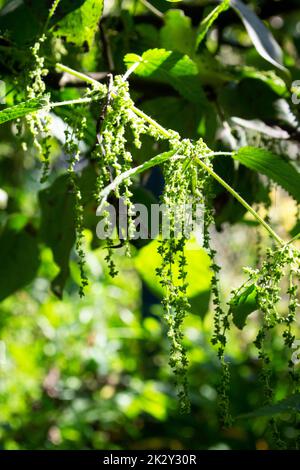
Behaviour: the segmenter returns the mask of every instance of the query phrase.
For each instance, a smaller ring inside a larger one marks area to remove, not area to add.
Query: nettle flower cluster
[[[263,388],[265,404],[269,404],[273,401],[276,378],[272,369],[272,359],[273,347],[272,343],[280,334],[286,351],[281,350],[282,357],[287,356],[287,368],[290,379],[291,393],[299,392],[300,382],[300,374],[297,368],[298,361],[292,361],[294,354],[298,357],[295,330],[297,326],[296,319],[296,312],[299,307],[300,251],[289,243],[279,248],[268,249],[265,258],[260,269],[244,268],[249,277],[245,284],[232,292],[228,317],[234,308],[239,302],[243,293],[255,293],[256,304],[261,316],[260,321],[261,325],[254,343],[258,351],[258,356],[262,364],[260,376]],[[271,434],[278,448],[285,448],[285,443],[281,440],[276,421],[273,417],[270,421]],[[278,305],[285,295],[287,302],[286,314],[279,314]]]
[[[195,208],[200,202],[204,207],[204,246],[211,259],[212,280],[211,285],[215,313],[212,343],[217,346],[221,367],[221,379],[219,389],[219,407],[221,420],[226,425],[232,423],[229,408],[229,391],[230,379],[229,366],[225,359],[227,338],[232,314],[231,306],[240,299],[241,291],[253,283],[257,298],[257,308],[262,314],[262,325],[255,343],[259,350],[259,357],[263,364],[262,373],[266,402],[271,402],[271,377],[270,362],[264,344],[267,337],[276,324],[284,326],[283,336],[286,347],[290,349],[290,358],[295,337],[292,331],[298,306],[297,294],[299,281],[299,251],[292,245],[283,245],[278,249],[268,250],[261,269],[254,270],[248,269],[249,277],[247,283],[233,293],[227,309],[221,302],[219,286],[219,274],[220,268],[216,262],[216,252],[211,243],[210,229],[214,219],[212,178],[214,174],[212,163],[214,154],[201,139],[196,142],[181,138],[177,133],[153,124],[152,119],[145,119],[142,112],[138,115],[129,94],[127,82],[117,76],[114,82],[101,131],[101,137],[97,151],[101,169],[98,184],[101,198],[106,191],[107,186],[111,186],[117,197],[123,197],[128,208],[128,222],[127,245],[134,234],[134,206],[130,189],[132,182],[130,168],[133,160],[128,143],[133,141],[137,148],[141,148],[141,135],[148,134],[155,140],[167,140],[171,154],[165,163],[161,163],[165,184],[161,202],[168,208],[167,212],[171,229],[171,238],[160,238],[158,251],[161,256],[161,264],[156,270],[165,293],[163,301],[164,316],[168,329],[168,335],[170,342],[170,357],[169,362],[175,374],[181,407],[185,412],[190,407],[187,388],[187,355],[183,343],[182,325],[189,308],[187,293],[187,265],[185,253],[186,244],[189,234],[183,230],[178,230],[178,225],[183,224],[185,220],[185,214],[180,214],[173,208],[184,207],[187,200],[192,198]],[[288,314],[284,317],[278,315],[276,306],[281,298],[280,282],[287,274],[289,278],[287,293],[289,297]],[[288,368],[296,390],[299,383],[299,375],[295,370],[294,364],[289,360]],[[117,273],[112,257],[112,251],[109,238],[107,244],[108,253],[107,258],[112,276]],[[273,423],[274,437],[277,424]]]
[[[271,402],[272,394],[270,359],[267,343],[275,326],[281,326],[284,344],[291,352],[295,338],[293,330],[298,302],[299,267],[300,255],[294,246],[282,243],[269,226],[269,232],[280,247],[268,251],[260,269],[248,269],[249,280],[233,293],[228,308],[222,305],[219,287],[219,274],[220,268],[216,262],[216,252],[211,243],[211,226],[214,222],[213,195],[213,178],[219,182],[251,212],[264,227],[268,229],[267,225],[243,199],[213,171],[213,158],[217,153],[211,151],[201,139],[194,141],[184,139],[175,131],[165,129],[135,106],[130,96],[127,77],[116,76],[107,87],[58,63],[60,68],[88,82],[91,86],[79,103],[97,101],[102,109],[97,128],[97,142],[92,156],[98,164],[98,176],[95,191],[97,200],[104,209],[108,195],[112,189],[116,198],[122,198],[127,208],[127,232],[121,237],[125,240],[126,252],[130,256],[130,241],[135,235],[135,214],[131,188],[134,176],[156,165],[161,165],[165,183],[161,202],[167,207],[171,236],[167,238],[160,237],[158,250],[161,257],[161,263],[156,272],[164,289],[163,309],[170,342],[170,354],[169,363],[175,374],[181,408],[186,412],[190,408],[187,386],[187,355],[183,342],[183,322],[188,310],[186,244],[189,235],[188,231],[177,229],[186,222],[185,215],[173,210],[192,200],[194,211],[199,203],[204,207],[204,239],[203,246],[210,256],[212,276],[211,287],[214,310],[214,329],[212,342],[217,348],[222,370],[219,392],[219,408],[222,421],[227,425],[231,422],[229,407],[229,386],[230,380],[229,367],[225,357],[227,338],[234,306],[239,304],[241,297],[246,289],[255,290],[257,308],[261,313],[261,326],[255,343],[259,351],[266,402]],[[83,209],[76,165],[80,157],[79,143],[84,137],[86,122],[84,115],[79,114],[79,118],[71,118],[68,124],[64,149],[68,159],[68,172],[75,199],[77,240],[76,244],[81,275],[80,295],[84,295],[84,288],[88,282],[85,270],[85,256],[83,248]],[[43,182],[47,176],[49,169],[49,119],[35,114],[28,121],[38,149],[44,159]],[[169,150],[137,167],[133,166],[132,145],[141,150],[143,135],[149,135],[155,142],[163,141],[168,144]],[[45,90],[43,79],[45,74],[44,63],[39,53],[43,38],[32,49],[35,67],[29,76],[30,80],[27,90],[29,98],[44,96]],[[280,316],[275,308],[281,297],[280,284],[285,275],[289,276],[286,295],[289,299],[287,316]],[[106,258],[111,276],[116,276],[117,270],[113,257],[113,242],[109,236],[106,242]],[[299,386],[299,375],[296,371],[293,363],[289,360],[288,369],[296,391]],[[110,223],[108,210],[103,210],[102,215],[108,228]],[[75,100],[54,105],[75,104]],[[276,435],[276,422],[272,427]]]
[[[130,188],[132,181],[130,177],[119,178],[127,173],[131,166],[133,159],[129,149],[128,140],[132,141],[137,148],[141,148],[141,135],[147,134],[157,141],[167,139],[172,156],[162,166],[165,184],[161,201],[168,210],[164,216],[169,218],[170,238],[160,238],[158,251],[161,256],[161,264],[156,271],[165,292],[163,303],[165,320],[168,327],[168,335],[170,342],[170,356],[169,363],[175,374],[182,411],[189,411],[189,405],[186,376],[188,361],[183,342],[182,323],[189,309],[187,294],[187,264],[185,252],[186,243],[189,237],[189,231],[183,228],[186,221],[184,210],[188,201],[193,200],[193,211],[200,204],[204,205],[204,245],[211,257],[213,274],[212,289],[216,311],[214,343],[219,345],[219,354],[225,370],[224,351],[224,342],[220,326],[223,321],[224,313],[221,306],[218,283],[219,266],[215,262],[215,253],[210,242],[210,226],[213,220],[211,177],[207,171],[199,165],[198,160],[202,159],[206,166],[212,168],[212,153],[202,139],[196,142],[180,138],[179,134],[171,130],[166,131],[139,116],[134,111],[134,104],[129,96],[128,83],[121,78],[116,76],[105,112],[105,117],[101,131],[101,136],[97,149],[98,160],[101,166],[97,186],[101,196],[106,186],[119,179],[120,183],[114,186],[115,194],[118,198],[122,197],[128,208],[128,231],[126,241],[128,249],[130,239],[134,237],[135,230],[134,217],[135,213]],[[112,240],[108,237],[107,242],[108,253],[106,258],[112,276],[116,275],[117,271],[112,256]],[[109,225],[109,214],[104,211],[102,215],[107,218],[107,225]],[[177,208],[182,208],[182,214]],[[224,399],[222,405],[224,410]]]
[[[41,178],[41,182],[45,182],[47,179],[49,171],[49,161],[51,145],[50,146],[51,132],[51,118],[49,113],[46,112],[42,114],[31,114],[26,116],[26,120],[33,137],[33,143],[37,151],[43,162],[43,169]],[[41,49],[46,40],[46,36],[42,35],[34,45],[30,48],[32,59],[32,68],[28,71],[28,75],[26,77],[26,91],[28,99],[40,98],[45,96],[46,88],[44,80],[48,73],[48,69],[45,66],[45,59],[41,53]],[[26,150],[26,144],[23,144],[25,148]]]

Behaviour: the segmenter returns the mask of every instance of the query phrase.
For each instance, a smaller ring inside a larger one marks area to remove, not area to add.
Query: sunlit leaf
[[[276,93],[280,96],[288,96],[288,91],[287,86],[283,79],[279,77],[273,70],[265,71],[258,70],[252,67],[237,67],[238,73],[241,78],[251,78],[259,80],[265,83]]]
[[[127,54],[124,59],[128,68],[137,62],[141,62],[135,70],[135,73],[141,77],[148,78],[170,84],[180,94],[191,102],[202,104],[206,102],[206,98],[204,94],[198,74],[198,69],[196,64],[189,56],[176,52],[168,51],[164,49],[153,49],[145,51],[141,57],[134,54]]]
[[[210,267],[210,260],[207,254],[195,241],[191,240],[187,244],[186,250],[187,264],[187,270],[188,274],[187,279],[188,284],[187,293],[190,298],[191,298],[210,289],[211,272]],[[156,274],[156,269],[161,263],[161,257],[157,251],[158,245],[158,241],[155,240],[140,250],[138,254],[134,259],[136,268],[148,286],[154,293],[160,297],[164,296],[164,290],[159,281],[159,279]],[[179,273],[178,269],[175,265],[173,268],[174,278]]]
[[[68,42],[71,42],[80,46],[86,42],[90,46],[92,43],[103,11],[104,1],[102,0],[86,0],[81,6],[64,17],[58,24],[58,28],[55,33],[57,35],[66,38]]]
[[[288,192],[296,200],[300,203],[300,174],[291,163],[280,156],[262,148],[248,147],[242,147],[234,154],[234,158],[247,167],[270,178]]]
[[[189,17],[185,16],[183,11],[175,9],[173,10],[169,10],[165,13],[164,18],[164,25],[160,31],[160,37],[161,45],[164,49],[169,50],[177,51],[185,54],[192,55],[194,47],[195,39],[195,35],[191,24],[191,20]]]
[[[208,31],[217,19],[221,13],[227,10],[230,6],[230,0],[223,0],[222,3],[212,10],[202,21],[199,27],[197,35],[196,44],[196,48],[198,48],[201,42],[202,42],[206,35]]]
[[[23,47],[24,44],[32,42],[39,34],[41,34],[49,14],[49,8],[54,1],[44,0],[9,0],[0,11],[0,27],[1,35],[3,35],[13,42]],[[49,24],[49,28],[53,27],[56,23],[75,10],[82,6],[85,0],[60,0],[58,7]]]
[[[283,65],[283,54],[280,47],[269,30],[253,11],[240,0],[231,0],[231,5],[238,14],[242,20],[251,40],[257,51],[263,58],[279,69],[286,71],[286,69]]]
[[[246,323],[247,317],[252,313],[258,308],[257,301],[257,293],[255,285],[247,286],[234,301],[230,303],[230,310],[233,316],[233,321],[239,329],[243,329]]]
[[[42,98],[38,99],[32,99],[25,102],[19,103],[20,104],[5,109],[0,112],[0,125],[4,123],[24,116],[40,110],[48,105],[48,101],[47,98]]]

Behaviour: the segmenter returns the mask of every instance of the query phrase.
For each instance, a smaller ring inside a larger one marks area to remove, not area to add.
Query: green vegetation
[[[299,449],[300,372],[299,283],[300,279],[299,208],[300,203],[298,73],[300,9],[296,2],[243,2],[239,0],[176,2],[161,0],[106,1],[100,0],[0,1],[0,291],[0,447],[8,449]],[[159,235],[136,238],[136,203],[150,208],[155,204],[164,204],[170,237],[164,237],[162,220]],[[127,209],[126,231],[104,239],[96,237],[99,219],[107,232],[111,227],[109,207],[117,208],[121,200]],[[186,225],[186,204],[195,216],[198,207],[202,207],[201,234]]]

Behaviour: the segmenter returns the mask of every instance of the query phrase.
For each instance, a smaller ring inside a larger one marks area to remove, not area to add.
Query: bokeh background
[[[213,314],[210,298],[210,270],[207,254],[193,241],[188,252],[191,312],[184,321],[184,341],[189,358],[188,377],[192,409],[189,415],[180,415],[173,376],[168,365],[168,340],[161,307],[162,293],[154,272],[157,265],[156,242],[132,247],[132,258],[125,258],[121,248],[114,251],[119,274],[114,280],[109,277],[103,247],[95,238],[96,218],[96,201],[85,206],[85,245],[89,283],[83,300],[78,295],[80,275],[75,251],[70,254],[70,274],[61,300],[51,290],[51,282],[59,271],[50,248],[43,240],[39,241],[39,262],[35,278],[24,288],[4,298],[0,304],[0,449],[270,449],[267,418],[251,419],[237,418],[230,429],[221,429],[217,414],[217,390],[221,374],[216,350],[212,345]],[[277,94],[259,79],[244,78],[239,82],[229,79],[219,88],[221,108],[212,106],[208,115],[158,83],[151,85],[132,77],[133,96],[141,107],[162,122],[189,137],[203,137],[215,149],[228,147],[228,128],[222,126],[224,115],[263,119],[272,124],[279,119],[273,105],[278,99]],[[28,130],[9,123],[0,127],[0,230],[11,217],[17,227],[26,225],[29,235],[39,233],[41,209],[39,193],[52,186],[65,171],[66,164],[62,146],[64,127],[62,120],[69,117],[67,109],[57,111],[51,146],[52,173],[48,182],[39,184],[41,167]],[[258,254],[256,240],[269,242],[250,217],[239,211],[234,203],[220,190],[217,208],[218,224],[212,235],[221,268],[221,286],[222,302],[225,308],[231,290],[245,280],[243,266],[255,266]],[[141,53],[149,47],[160,47],[160,21],[144,2],[129,1],[105,2],[104,27],[113,52],[115,73],[124,72],[123,56],[128,52]],[[234,417],[253,411],[263,405],[257,355],[253,342],[257,332],[258,321],[255,313],[250,316],[245,330],[230,330],[226,355],[232,373],[230,394],[231,410]],[[22,87],[15,83],[16,69],[21,77],[27,52],[36,31],[19,25],[26,20],[24,12],[5,22],[0,16],[0,69],[9,93],[1,109],[22,98]],[[208,34],[207,48],[224,66],[249,65],[264,69],[273,68],[258,55],[238,18],[231,11]],[[249,2],[267,23],[284,49],[286,61],[295,79],[299,72],[300,4],[295,1],[265,1]],[[58,37],[45,45],[50,65],[54,58],[85,72],[106,72],[108,65],[99,30],[92,46],[69,43]],[[270,204],[264,193],[257,201],[257,179],[253,172],[235,172],[229,159],[224,158],[216,168],[263,213]],[[293,231],[297,206],[287,194],[277,188],[271,188],[270,218],[276,230],[284,237]],[[96,109],[92,109],[78,172],[85,175],[81,183],[85,195],[91,198],[93,177],[89,175],[89,151],[95,139]],[[289,388],[286,366],[287,359],[282,352],[282,338],[274,337],[274,365],[277,376],[275,400],[285,398]],[[239,130],[245,143],[270,146],[296,159],[298,152],[298,141],[280,143],[255,131]],[[2,244],[0,275],[0,285],[21,275],[27,258],[8,252]],[[81,90],[71,85],[59,88],[57,75],[52,71],[46,80],[54,100],[80,98]],[[161,173],[154,172],[145,179],[141,200],[160,196],[162,182]],[[287,443],[295,441],[300,425],[288,413],[279,417],[279,426]],[[195,28],[203,16],[207,3],[199,1],[181,3]],[[3,39],[6,28],[16,29],[16,61],[10,63],[7,43]],[[56,211],[52,224],[63,227],[68,218],[63,206]],[[145,154],[136,156],[136,164],[157,152],[147,140]],[[162,0],[152,0],[152,4],[162,12],[176,7]],[[43,10],[41,1],[38,8],[33,1],[33,12]],[[254,107],[253,94],[260,98]],[[5,0],[0,0],[0,8],[8,4]],[[288,111],[284,121],[288,128]],[[283,310],[288,299],[283,299]]]

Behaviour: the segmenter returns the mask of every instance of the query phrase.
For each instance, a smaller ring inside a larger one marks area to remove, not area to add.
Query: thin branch
[[[78,79],[83,81],[92,85],[96,88],[100,88],[101,84],[98,81],[87,75],[79,72],[64,65],[60,63],[56,63],[55,67],[59,70],[75,77]]]
[[[147,8],[155,15],[160,18],[163,19],[164,15],[162,12],[155,7],[149,2],[146,0],[140,0],[141,3]]]
[[[69,105],[80,104],[89,103],[93,101],[95,99],[88,97],[84,97],[82,98],[71,100],[50,103],[50,107],[52,108],[62,106]]]
[[[135,70],[140,64],[140,61],[136,62],[126,71],[126,72],[123,76],[123,80],[124,82],[128,80],[129,77]]]
[[[288,245],[289,245],[296,241],[300,239],[300,232],[290,240],[287,244]]]
[[[171,133],[149,116],[145,113],[135,106],[134,105],[131,107],[131,111],[136,115],[140,117],[160,131],[161,135],[163,135],[166,139],[170,139],[172,137]]]
[[[217,181],[237,200],[244,206],[269,233],[272,237],[279,245],[284,246],[284,242],[273,230],[264,220],[245,200],[228,184],[216,173],[208,166],[198,157],[196,161],[201,166]]]
[[[58,82],[58,86],[61,87],[65,87],[67,86],[72,87],[82,87],[86,86],[85,82],[73,76],[68,73],[64,72],[60,77]],[[104,72],[93,72],[89,74],[89,76],[97,81],[100,81],[106,79],[109,74],[110,73],[106,71]],[[53,81],[55,77],[51,76],[50,77]]]

